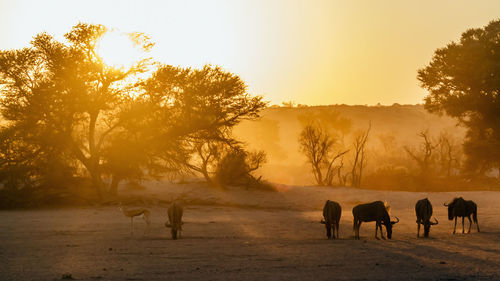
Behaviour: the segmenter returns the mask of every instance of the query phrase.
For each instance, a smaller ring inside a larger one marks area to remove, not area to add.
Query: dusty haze
[[[352,136],[359,130],[365,129],[371,121],[372,127],[367,145],[369,152],[369,160],[366,168],[368,172],[375,170],[380,164],[381,156],[387,153],[398,153],[404,156],[403,146],[417,146],[421,140],[416,136],[420,132],[428,129],[431,136],[436,139],[441,132],[445,131],[451,134],[457,142],[464,138],[465,129],[457,125],[457,121],[444,115],[440,116],[427,112],[422,105],[400,105],[396,104],[392,106],[361,106],[338,105],[285,108],[287,107],[267,108],[262,113],[262,118],[256,121],[243,121],[235,130],[235,136],[248,144],[250,148],[264,150],[268,156],[268,162],[262,168],[261,172],[264,178],[276,183],[299,185],[315,185],[310,166],[306,161],[306,157],[299,151],[298,138],[304,124],[299,117],[320,112],[324,112],[338,114],[339,117],[349,119],[351,123],[351,127],[344,137],[344,146],[351,146]],[[390,139],[390,151],[385,150],[383,138]],[[352,153],[345,156],[348,166]],[[410,167],[413,165],[412,160],[408,159],[406,164]]]

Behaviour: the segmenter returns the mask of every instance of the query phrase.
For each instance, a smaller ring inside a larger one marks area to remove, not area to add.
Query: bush
[[[215,180],[218,185],[223,187],[232,185],[241,186],[246,186],[247,188],[256,187],[263,184],[260,180],[261,178],[255,178],[252,174],[252,172],[258,169],[265,161],[265,154],[262,152],[246,152],[241,149],[233,149],[226,153],[218,163],[215,174]]]

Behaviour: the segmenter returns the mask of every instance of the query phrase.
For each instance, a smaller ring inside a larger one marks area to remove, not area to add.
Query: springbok
[[[144,232],[145,235],[149,231],[151,222],[150,221],[150,212],[148,209],[139,207],[134,207],[124,208],[122,204],[120,202],[119,208],[125,216],[130,218],[131,220],[131,234],[133,237],[133,221],[134,217],[143,215],[142,216],[147,225],[147,227]]]
[[[468,233],[470,233],[472,222],[470,215],[472,215],[477,227],[477,231],[480,232],[477,217],[477,205],[473,201],[469,200],[465,200],[461,197],[455,198],[448,204],[444,203],[444,206],[448,207],[448,215],[449,221],[455,219],[453,235],[456,231],[457,217],[462,217],[462,233],[465,233],[464,226],[464,220],[466,216],[470,222],[469,226]]]
[[[420,225],[421,224],[423,224],[424,228],[424,237],[428,237],[429,235],[431,225],[436,225],[438,224],[438,220],[434,217],[435,222],[431,222],[431,218],[433,211],[432,205],[429,200],[426,198],[418,201],[417,202],[415,206],[415,210],[417,218],[416,222],[417,224],[417,238],[419,237]]]
[[[392,226],[400,221],[396,216],[397,221],[390,221],[390,219],[388,211],[389,207],[385,203],[381,201],[375,201],[375,202],[364,204],[360,204],[354,207],[352,211],[354,219],[353,222],[353,229],[355,233],[355,239],[360,239],[359,232],[360,226],[362,222],[369,222],[376,221],[375,235],[375,239],[379,239],[377,235],[377,230],[379,227],[382,239],[386,239],[385,238],[382,231],[382,224],[385,225],[387,233],[387,238],[391,240],[392,234]]]
[[[339,223],[341,215],[341,208],[340,204],[334,201],[327,200],[324,206],[323,210],[323,214],[324,220],[321,220],[321,224],[325,224],[328,240],[332,238],[332,230],[333,232],[333,239],[339,238]],[[335,236],[335,231],[337,232],[337,236]]]
[[[183,211],[183,207],[181,203],[174,201],[168,209],[168,216],[169,222],[165,222],[165,226],[171,228],[171,233],[172,239],[176,240],[178,235],[180,239],[182,228],[183,223],[182,221]],[[176,234],[179,233],[179,235]]]

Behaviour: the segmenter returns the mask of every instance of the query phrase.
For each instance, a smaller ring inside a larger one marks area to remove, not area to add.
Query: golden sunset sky
[[[26,47],[34,34],[45,31],[59,38],[78,22],[97,23],[125,32],[140,31],[151,36],[156,45],[151,54],[158,60],[173,65],[198,67],[208,63],[219,65],[241,76],[248,83],[250,93],[264,95],[265,99],[275,104],[290,100],[308,105],[335,104],[365,104],[420,103],[425,93],[418,85],[416,78],[417,70],[429,62],[435,49],[459,38],[462,32],[469,28],[485,26],[488,22],[500,17],[500,1],[445,1],[427,0],[411,1],[395,0],[365,1],[283,0],[157,1],[107,0],[13,1],[0,0],[0,50]]]

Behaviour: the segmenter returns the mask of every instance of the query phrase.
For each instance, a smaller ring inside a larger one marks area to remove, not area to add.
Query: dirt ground
[[[0,211],[0,280],[59,280],[65,277],[80,280],[500,280],[500,192],[426,193],[391,192],[356,190],[344,188],[323,188],[298,187],[286,188],[277,193],[240,191],[226,192],[223,200],[216,196],[202,200],[205,204],[193,204],[195,188],[190,189],[190,201],[185,194],[181,196],[186,202],[182,238],[174,241],[170,239],[168,230],[163,225],[166,220],[166,206],[158,204],[152,207],[152,226],[148,235],[142,235],[146,224],[139,218],[134,221],[135,230],[134,237],[130,236],[130,221],[114,206],[46,210]],[[361,240],[352,240],[352,208],[356,203],[386,199],[391,206],[391,215],[400,217],[400,223],[395,225],[392,240],[375,240],[374,235],[374,223],[364,223],[361,227]],[[453,225],[446,217],[446,208],[441,204],[458,194],[478,202],[480,233],[473,227],[470,234],[461,234],[461,223],[457,224],[460,234],[452,235]],[[428,196],[434,206],[434,213],[440,224],[431,228],[431,239],[416,238],[414,207],[415,201]],[[339,240],[327,240],[324,228],[320,223],[322,205],[326,199],[339,201],[343,208]],[[175,196],[174,193],[165,194],[165,198]]]

